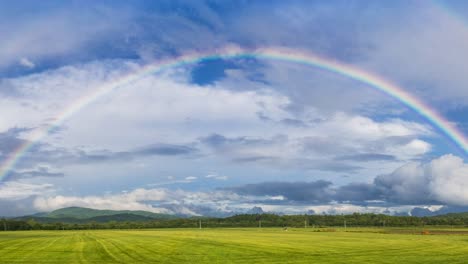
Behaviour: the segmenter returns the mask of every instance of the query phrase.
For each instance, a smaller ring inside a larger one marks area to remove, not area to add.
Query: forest
[[[100,218],[99,222],[94,220],[72,221],[69,219],[56,219],[32,217],[28,219],[23,218],[19,219],[1,219],[0,231],[31,230],[80,230],[103,229],[140,229],[163,228],[221,228],[250,227],[293,227],[302,228],[347,227],[413,227],[436,226],[445,226],[468,227],[468,213],[449,214],[440,216],[423,217],[407,216],[393,216],[381,214],[364,214],[356,213],[347,215],[287,215],[265,214],[242,214],[224,218],[218,218],[198,217],[167,219],[133,218],[131,214],[125,215],[116,215],[105,218]]]

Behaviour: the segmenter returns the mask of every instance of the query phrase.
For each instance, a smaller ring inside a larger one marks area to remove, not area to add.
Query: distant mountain
[[[38,213],[33,215],[14,218],[18,220],[28,220],[33,219],[38,222],[45,223],[61,222],[68,223],[77,223],[98,222],[103,223],[112,221],[123,222],[127,221],[132,222],[142,222],[146,221],[179,218],[174,215],[156,213],[145,211],[117,210],[100,210],[88,208],[76,207],[68,207],[45,213]]]
[[[118,210],[101,210],[88,208],[78,207],[69,207],[60,209],[47,213],[38,215],[42,217],[55,218],[68,218],[85,219],[95,217],[104,216],[119,215],[123,214],[143,216],[148,218],[159,219],[165,219],[176,218],[173,215],[156,213],[145,211]]]
[[[254,207],[247,211],[246,213],[249,214],[263,214],[265,213],[263,209],[260,207],[254,206]]]
[[[447,206],[443,206],[437,210],[432,211],[426,208],[421,207],[417,207],[413,208],[410,212],[410,215],[419,217],[430,216],[439,216],[448,215],[455,216],[455,215],[459,216],[463,216],[463,214],[468,214],[468,206],[449,206],[445,205]]]
[[[468,218],[468,212],[462,212],[460,213],[450,213],[442,215],[439,216],[442,216],[447,217],[462,218]]]

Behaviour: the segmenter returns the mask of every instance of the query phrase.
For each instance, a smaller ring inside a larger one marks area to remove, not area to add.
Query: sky
[[[222,50],[287,50],[291,52],[313,54],[387,80],[429,107],[466,138],[468,134],[468,50],[468,4],[462,1],[199,1],[1,1],[0,6],[0,142],[0,216],[18,216],[75,206],[103,209],[143,210],[188,216],[198,215],[221,216],[258,211],[291,214],[340,214],[366,212],[398,215],[468,211],[468,153],[426,118],[403,103],[366,83],[326,69],[291,61],[255,56],[230,58],[222,57],[179,63],[141,75],[131,74],[166,61],[176,62],[188,54],[218,55]],[[126,76],[136,76],[130,82],[115,84]],[[102,87],[109,87],[109,92],[93,97]],[[27,145],[25,151],[18,153],[17,149]]]

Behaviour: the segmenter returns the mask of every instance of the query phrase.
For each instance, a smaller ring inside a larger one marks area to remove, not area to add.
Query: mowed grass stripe
[[[292,229],[286,232],[278,228],[253,229],[183,229],[84,231],[48,231],[0,232],[0,263],[364,263],[442,263],[465,263],[468,252],[468,236],[460,235],[431,235],[427,236],[410,234],[387,234],[375,229],[360,230],[356,232],[313,232],[303,229]]]
[[[286,245],[281,248],[282,250],[278,251],[278,246],[280,242],[276,241],[276,247],[271,247],[271,235],[265,237],[267,241],[262,246],[259,239],[255,239],[256,230],[250,228],[251,236],[246,236],[241,238],[233,239],[232,233],[227,232],[227,234],[215,232],[214,233],[208,229],[209,230],[189,231],[178,231],[175,233],[168,233],[162,232],[163,236],[165,234],[170,236],[183,237],[184,240],[188,242],[190,246],[186,246],[178,247],[178,249],[172,249],[168,255],[172,255],[172,257],[177,258],[181,255],[188,257],[201,259],[219,257],[220,255],[225,257],[236,256],[240,259],[245,255],[250,261],[254,260],[258,261],[266,259],[271,263],[272,259],[272,255],[290,255],[291,250],[297,253],[298,251]]]
[[[323,249],[321,254],[312,254],[313,255],[326,255],[331,256],[335,255],[343,257],[346,257],[346,254],[344,254],[339,250],[343,249],[343,245],[339,243],[337,244],[339,245],[333,245],[332,249],[333,248],[338,247],[338,249],[333,251],[327,250],[329,251],[323,251]],[[223,248],[223,251],[228,251],[225,245],[221,245],[217,244],[212,246],[215,247],[213,248],[219,247]],[[385,247],[384,250],[373,250],[373,253],[380,255],[385,251]],[[261,252],[260,246],[261,246],[258,239],[257,239],[255,243],[255,248],[259,249]],[[244,254],[247,255],[252,260],[255,254],[251,254],[251,252],[245,252],[249,254]],[[415,249],[411,247],[406,247],[405,250],[411,251],[415,251]],[[321,235],[324,235],[328,237],[331,235],[326,233],[321,233]],[[351,252],[351,255],[357,255],[354,253],[360,253],[355,251],[356,252]],[[366,249],[364,253],[369,253],[369,249]],[[339,234],[344,234],[346,235],[348,233],[336,233]],[[285,253],[284,250],[279,250],[283,253]],[[209,233],[205,236],[209,238]],[[226,239],[221,237],[221,240],[226,240]],[[180,236],[180,232],[176,235]],[[219,234],[215,234],[219,238]],[[251,241],[250,237],[248,241]],[[341,242],[339,241],[334,241],[336,242]],[[232,245],[232,241],[230,241],[231,243]],[[200,244],[204,244],[206,243],[202,243]],[[329,247],[330,249],[330,245],[328,245]],[[310,255],[310,254],[306,254],[306,255]],[[297,238],[296,235],[295,238]],[[276,236],[278,235],[277,233]],[[278,247],[278,242],[277,245]],[[291,253],[293,252],[288,252]]]
[[[0,251],[1,255],[0,262],[11,263],[39,263],[46,261],[52,257],[56,261],[62,261],[64,256],[67,257],[63,253],[64,245],[68,245],[68,236],[52,236],[44,240],[44,236],[40,237],[35,237],[33,238],[23,237],[23,242],[17,242],[7,247],[0,247]],[[58,243],[59,239],[63,242]]]

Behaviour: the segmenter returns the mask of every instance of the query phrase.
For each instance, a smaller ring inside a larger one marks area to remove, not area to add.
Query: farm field
[[[104,230],[82,231],[30,231],[0,232],[0,263],[465,263],[468,252],[468,240],[467,229],[460,229],[452,234],[449,229],[436,235],[420,235],[420,229],[346,229],[338,229],[334,232],[316,232],[312,229],[291,229],[284,231],[279,228],[246,229],[169,229],[147,230]]]

